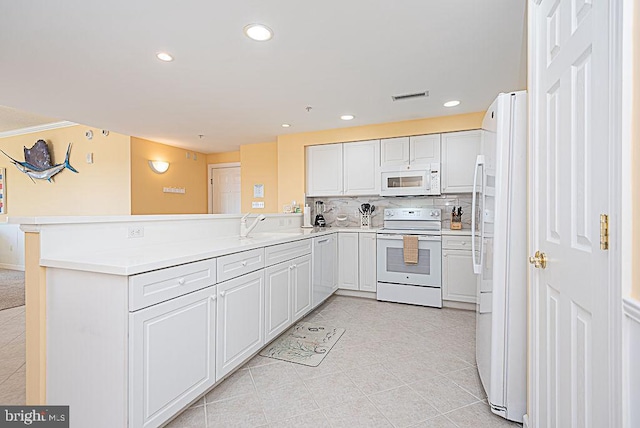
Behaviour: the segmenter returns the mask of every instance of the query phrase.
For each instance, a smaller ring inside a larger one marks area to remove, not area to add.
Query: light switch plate
[[[262,210],[265,206],[265,203],[263,202],[252,202],[252,208],[262,208]]]

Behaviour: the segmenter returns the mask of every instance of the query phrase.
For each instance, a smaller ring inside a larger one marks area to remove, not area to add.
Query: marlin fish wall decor
[[[38,140],[31,149],[24,148],[24,152],[25,162],[18,161],[7,154],[4,151],[0,150],[4,155],[8,157],[18,170],[26,174],[35,182],[34,179],[48,180],[51,183],[54,176],[66,168],[77,174],[79,172],[69,164],[69,159],[71,147],[71,143],[69,143],[64,163],[52,165],[51,158],[47,143],[43,140]]]

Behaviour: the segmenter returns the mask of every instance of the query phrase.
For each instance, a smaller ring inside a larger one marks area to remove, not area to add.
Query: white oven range
[[[396,208],[384,210],[384,224],[377,234],[377,300],[428,306],[442,308],[442,274],[441,257],[442,253],[441,236],[441,210],[430,208]],[[418,242],[418,264],[405,264],[403,236],[412,235],[417,236]]]

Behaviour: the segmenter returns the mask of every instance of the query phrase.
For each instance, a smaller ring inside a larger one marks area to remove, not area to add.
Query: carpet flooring
[[[4,269],[0,269],[0,310],[2,310],[25,305],[25,287],[24,272]]]

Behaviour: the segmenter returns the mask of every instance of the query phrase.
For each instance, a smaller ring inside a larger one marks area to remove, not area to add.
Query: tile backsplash
[[[376,206],[372,218],[372,227],[381,227],[383,222],[383,211],[387,208],[442,208],[442,229],[450,229],[451,210],[453,206],[462,206],[463,213],[462,217],[463,229],[471,229],[471,210],[472,194],[451,195],[411,197],[382,197],[378,196],[364,197],[332,197],[308,198],[307,203],[311,206],[312,212],[311,218],[312,224],[315,219],[314,204],[316,200],[323,201],[325,206],[324,218],[329,226],[360,227],[360,214],[358,210],[361,204],[368,203]],[[347,216],[346,224],[336,224],[336,216],[342,214]]]

